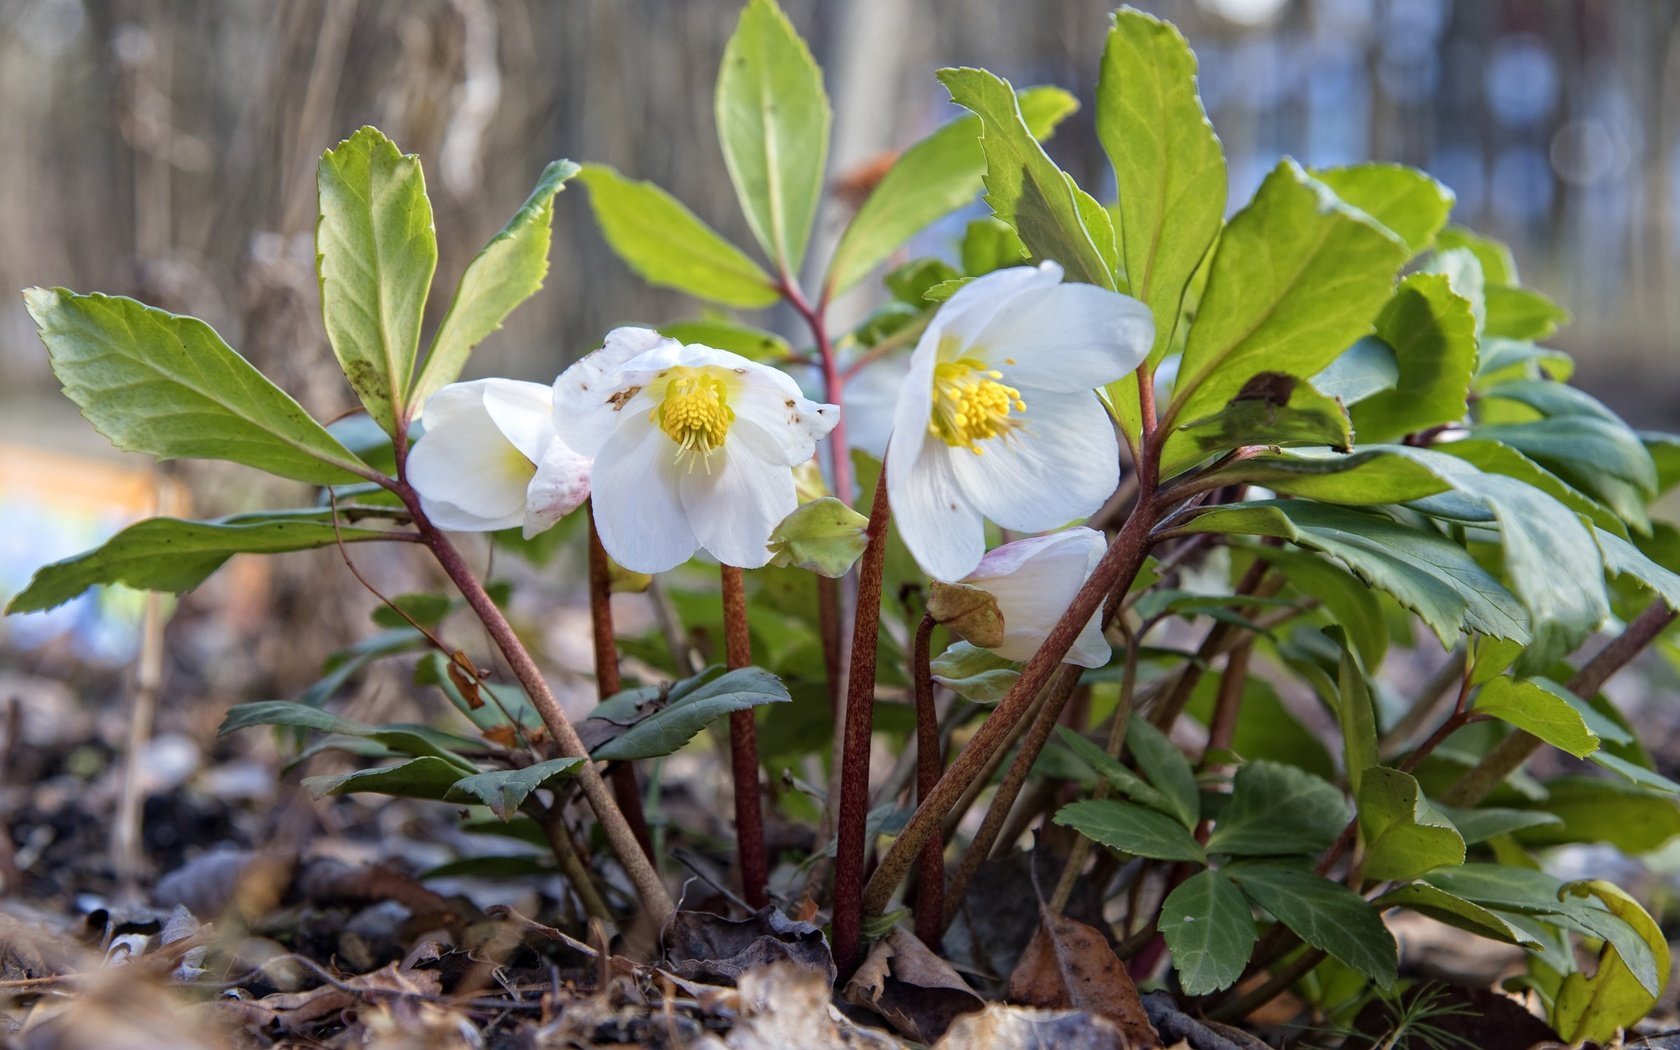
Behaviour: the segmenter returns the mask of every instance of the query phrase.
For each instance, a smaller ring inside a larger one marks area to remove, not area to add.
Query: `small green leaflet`
[[[1056,813],[1055,823],[1071,827],[1097,842],[1127,854],[1165,860],[1191,861],[1206,864],[1206,853],[1187,829],[1171,817],[1152,809],[1112,799],[1077,801],[1064,807]]]
[[[1466,851],[1464,840],[1448,818],[1427,801],[1416,779],[1404,772],[1385,767],[1366,769],[1358,794],[1360,828],[1365,842],[1365,877],[1374,880],[1406,880],[1438,868],[1454,866],[1464,862]]]
[[[488,806],[497,817],[504,821],[512,819],[531,792],[554,781],[571,775],[584,760],[580,757],[563,757],[536,763],[519,769],[482,772],[456,781],[449,790],[446,798],[451,800],[481,803]]]
[[[1333,843],[1351,816],[1341,792],[1328,782],[1288,765],[1270,761],[1253,761],[1240,768],[1233,778],[1231,799],[1221,813],[1207,842],[1208,853],[1247,856],[1302,855],[1321,852]]]
[[[1476,698],[1474,711],[1505,721],[1578,758],[1583,758],[1598,750],[1601,739],[1588,728],[1579,710],[1552,689],[1548,689],[1535,681],[1498,677],[1483,685]]]
[[[1266,864],[1240,864],[1224,869],[1254,902],[1269,912],[1308,944],[1325,951],[1386,989],[1397,978],[1397,945],[1375,909],[1359,895],[1335,882],[1308,872]]]
[[[595,760],[629,760],[662,757],[678,750],[709,724],[726,714],[764,704],[789,702],[791,698],[779,678],[760,668],[748,667],[731,671],[696,687],[691,684],[679,694],[676,688],[672,689],[668,703],[644,717],[639,717],[624,731],[591,751]],[[592,719],[601,718],[604,714],[599,707]],[[602,704],[613,703],[616,697]]]
[[[1209,869],[1190,876],[1167,896],[1161,906],[1159,928],[1164,937],[1185,995],[1205,995],[1230,986],[1239,979],[1248,962],[1257,939],[1251,907],[1240,889],[1224,873]]]
[[[1353,166],[1314,170],[1311,175],[1330,187],[1344,202],[1365,213],[1391,231],[1405,243],[1411,255],[1415,256],[1428,249],[1444,226],[1456,199],[1451,190],[1424,172],[1400,164],[1368,163]]]

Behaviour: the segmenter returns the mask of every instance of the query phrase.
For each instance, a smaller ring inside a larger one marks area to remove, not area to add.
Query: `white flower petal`
[[[583,503],[589,497],[592,460],[576,453],[557,437],[552,437],[527,488],[522,532],[527,539],[545,530]]]
[[[1109,415],[1094,393],[1054,394],[1044,392],[1029,403],[1022,425],[1006,438],[985,441],[981,455],[962,449],[951,449],[952,469],[961,491],[983,515],[1006,529],[1028,532],[1044,531],[1093,514],[1114,491],[1119,480],[1118,443]]]
[[[936,325],[930,324],[912,353],[897,399],[887,449],[886,463],[899,462],[905,470],[922,458],[932,414],[934,373],[938,360],[939,332]]]
[[[893,516],[907,547],[923,571],[941,581],[957,581],[974,569],[984,553],[984,526],[980,514],[961,492],[950,466],[952,451],[939,442],[931,442],[914,461],[898,459],[896,443],[886,462],[888,493]]]
[[[894,415],[900,392],[907,380],[911,354],[897,353],[875,359],[862,367],[846,381],[843,396],[843,410],[849,444],[879,459],[884,457],[893,427]]]
[[[1005,624],[1004,642],[993,650],[1010,660],[1028,660],[1044,641],[1100,559],[1106,547],[1102,534],[1086,528],[1075,528],[1044,536],[1013,542],[988,553],[976,569],[964,582],[984,589],[996,599]],[[1094,627],[1099,611],[1077,640],[1087,647],[1078,653],[1070,652],[1069,659],[1084,666],[1101,666],[1081,662],[1095,657],[1087,637]],[[1096,639],[1102,646],[1101,663],[1107,663],[1108,649],[1097,630]]]
[[[437,391],[426,401],[419,416],[429,430],[460,414],[481,411],[483,406],[482,396],[485,380],[448,384]]]
[[[974,343],[995,316],[1019,297],[1039,294],[1060,284],[1064,273],[1057,263],[1046,261],[1037,266],[1017,266],[993,271],[965,284],[940,307],[929,327],[930,331],[937,329],[941,336],[950,336],[963,347]],[[950,357],[961,357],[962,353],[951,353]]]
[[[622,566],[635,572],[652,573],[667,571],[690,558],[699,545],[678,494],[679,475],[672,442],[662,431],[644,420],[628,421],[609,437],[594,460],[592,475],[593,516],[605,550]]]
[[[621,327],[608,333],[603,347],[587,355],[565,370],[553,383],[553,428],[571,448],[583,455],[595,455],[613,432],[622,413],[635,407],[627,403],[626,391],[637,383],[621,374],[627,362],[665,344],[675,347],[681,345],[648,328]]]
[[[1005,374],[1005,382],[1015,386],[1066,392],[1090,390],[1116,380],[1137,367],[1150,351],[1154,336],[1153,318],[1147,306],[1125,295],[1088,284],[1068,283],[1014,297],[997,311],[973,340],[974,356]]]
[[[1104,636],[1100,626],[1101,612],[1100,607],[1083,628],[1065,657],[1063,661],[1092,669],[1103,667],[1112,659],[1113,650]]]
[[[540,460],[553,434],[552,419],[552,389],[549,385],[506,379],[482,379],[482,397],[484,409],[499,429],[516,448],[534,463]]]
[[[407,460],[407,478],[419,494],[428,516],[441,528],[453,531],[490,531],[518,525],[523,519],[526,489],[535,468],[507,439],[482,408],[475,412],[445,413],[441,422],[435,419],[413,448]]]
[[[757,568],[767,563],[771,556],[767,546],[773,529],[798,506],[792,471],[767,454],[776,451],[769,438],[733,429],[721,449],[709,457],[710,473],[696,461],[692,470],[685,467],[678,480],[682,503],[694,534],[701,546],[724,564],[745,568]]]
[[[809,460],[815,453],[817,441],[826,436],[840,420],[840,409],[835,405],[816,402],[806,398],[792,378],[773,368],[749,362],[750,368],[733,370],[734,378],[730,385],[729,406],[736,414],[736,427],[742,424],[761,433],[765,440],[760,446],[762,451],[782,466],[791,467]]]

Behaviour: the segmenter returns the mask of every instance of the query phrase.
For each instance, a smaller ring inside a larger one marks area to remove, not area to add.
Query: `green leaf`
[[[332,485],[357,481],[361,463],[293,400],[236,353],[204,321],[161,311],[127,298],[75,293],[63,288],[29,288],[23,296],[64,391],[100,433],[122,450],[152,454],[160,459],[189,458],[224,459],[311,484]]]
[[[1129,7],[1117,12],[1105,46],[1097,90],[1097,133],[1114,170],[1118,194],[1119,237],[1130,293],[1150,307],[1155,323],[1155,340],[1148,361],[1151,372],[1172,346],[1187,286],[1221,229],[1228,192],[1225,157],[1198,95],[1196,58],[1175,26]],[[1140,426],[1137,385],[1127,377],[1109,386],[1107,392],[1127,433],[1136,436]]]
[[[988,705],[999,703],[1020,676],[1020,665],[966,641],[958,641],[930,661],[931,677],[973,703]]]
[[[1648,767],[1607,751],[1600,750],[1589,756],[1589,761],[1624,778],[1634,784],[1670,795],[1680,795],[1680,784]]]
[[[1556,416],[1531,422],[1477,426],[1471,432],[1473,436],[1505,443],[1549,469],[1571,485],[1598,498],[1630,524],[1648,523],[1644,503],[1655,496],[1657,479],[1652,459],[1634,432],[1623,423],[1584,415]]]
[[[708,725],[725,714],[765,704],[789,702],[791,698],[786,688],[776,676],[761,668],[749,667],[731,671],[678,695],[674,689],[669,703],[631,725],[626,731],[593,750],[592,757],[597,760],[629,760],[662,757],[677,751]],[[592,719],[603,715],[598,708]]]
[[[1227,402],[1259,371],[1280,372],[1304,378],[1317,373],[1357,339],[1370,331],[1371,321],[1392,292],[1396,272],[1405,260],[1406,248],[1391,233],[1341,202],[1327,187],[1311,178],[1293,161],[1283,160],[1268,176],[1251,202],[1229,222],[1213,257],[1207,285],[1188,337],[1172,402],[1161,423],[1205,415]]]
[[[1417,882],[1398,887],[1377,898],[1374,904],[1380,909],[1402,907],[1463,930],[1491,939],[1518,946],[1538,946],[1539,941],[1492,910],[1447,892],[1429,883]]]
[[[1139,769],[1151,784],[1164,795],[1170,806],[1170,812],[1187,828],[1193,828],[1200,817],[1200,795],[1194,772],[1182,750],[1145,718],[1133,718],[1128,723],[1126,735],[1127,745]]]
[[[563,757],[540,762],[518,769],[483,772],[456,781],[448,791],[448,800],[481,803],[488,806],[497,817],[504,821],[512,819],[531,792],[555,781],[570,776],[585,759],[578,757]]]
[[[1436,238],[1436,248],[1442,252],[1458,249],[1468,250],[1477,260],[1486,280],[1491,283],[1513,285],[1518,284],[1515,263],[1509,248],[1499,241],[1482,236],[1462,227],[1453,226],[1446,229]]]
[[[1419,615],[1449,648],[1463,629],[1520,641],[1527,641],[1526,612],[1513,596],[1463,549],[1439,534],[1410,528],[1382,515],[1302,500],[1281,500],[1234,504],[1202,511],[1182,526],[1183,531],[1274,536],[1331,555],[1349,568],[1357,577],[1393,596],[1404,607]]]
[[[1379,752],[1374,703],[1369,682],[1353,650],[1344,645],[1341,650],[1337,679],[1338,715],[1343,737],[1345,767],[1349,784],[1356,797],[1360,796],[1362,780],[1366,771],[1379,765]]]
[[[482,741],[415,724],[390,724],[375,726],[339,716],[301,702],[285,701],[260,701],[239,704],[229,709],[218,731],[218,736],[257,726],[274,726],[313,730],[341,736],[368,740],[396,752],[417,757],[434,757],[448,763],[464,773],[475,773],[478,767],[457,753],[457,749],[483,747]]]
[[[408,421],[410,408],[405,401],[418,348],[419,330],[438,255],[432,214],[418,157],[401,154],[395,145],[374,127],[364,127],[322,156],[317,175],[319,218],[316,230],[317,267],[326,332],[342,369],[371,416],[390,434]]]
[[[1375,880],[1408,880],[1434,869],[1463,864],[1467,845],[1449,819],[1425,799],[1416,779],[1403,771],[1379,766],[1367,770],[1358,791],[1360,828],[1365,842],[1365,877]]]
[[[1537,346],[1529,342],[1488,337],[1484,334],[1479,354],[1475,389],[1516,377],[1531,378],[1545,378],[1563,382],[1568,381],[1574,372],[1574,361],[1568,354],[1555,349]]]
[[[375,624],[386,628],[399,629],[408,627],[411,620],[429,628],[436,628],[448,614],[455,609],[456,603],[446,595],[428,592],[416,592],[394,596],[389,599],[389,604],[381,604],[373,610],[370,617]]]
[[[393,796],[441,801],[446,799],[452,786],[464,777],[461,769],[442,759],[428,756],[416,758],[394,765],[352,772],[347,774],[306,777],[301,784],[316,797],[366,792]]]
[[[833,579],[843,578],[868,545],[867,518],[836,498],[823,497],[802,505],[780,522],[772,532],[768,545],[772,553],[772,564],[805,569]]]
[[[1127,797],[1149,808],[1177,818],[1173,803],[1163,794],[1096,744],[1067,726],[1056,726],[1057,737],[1079,760]]]
[[[1545,825],[1561,825],[1562,821],[1554,815],[1542,812],[1500,808],[1462,809],[1443,805],[1436,807],[1452,821],[1467,845],[1475,844],[1530,828]]]
[[[1158,927],[1164,937],[1183,992],[1192,996],[1208,994],[1231,986],[1241,977],[1257,940],[1251,906],[1237,885],[1221,872],[1209,870],[1193,874],[1170,893],[1162,903]]]
[[[1006,81],[983,69],[942,69],[937,75],[957,104],[974,112],[981,120],[981,145],[986,161],[986,199],[996,216],[1012,226],[1035,258],[1060,262],[1068,278],[1113,289],[1115,280],[1082,219],[1072,184],[1032,136],[1017,104],[1014,91]]]
[[[652,182],[629,180],[608,166],[590,164],[583,167],[578,179],[588,188],[591,208],[608,244],[632,270],[650,284],[672,288],[709,301],[742,308],[759,308],[775,302],[779,296],[775,280],[750,258],[706,225],[682,204]]]
[[[333,545],[341,535],[345,543],[389,538],[393,534],[344,526],[337,537],[322,512],[294,512],[260,512],[207,521],[190,521],[168,518],[149,518],[123,529],[102,546],[39,569],[24,590],[12,598],[5,611],[10,614],[45,610],[63,604],[94,585],[118,583],[135,589],[182,593],[193,589],[236,553],[278,553]]]
[[[750,0],[725,48],[716,87],[715,110],[718,134],[731,180],[755,238],[783,273],[798,274],[823,186],[831,115],[820,68],[784,13],[772,0]]]
[[[1165,860],[1191,861],[1206,864],[1206,856],[1201,846],[1184,826],[1169,816],[1152,809],[1116,800],[1108,799],[1076,802],[1063,807],[1056,814],[1055,823],[1073,828],[1092,840],[1127,854]]]
[[[843,292],[887,259],[914,234],[949,213],[971,202],[981,190],[986,161],[980,146],[980,119],[972,115],[948,123],[902,152],[848,224],[829,263],[827,283],[831,296]],[[1037,139],[1045,139],[1064,118],[1078,109],[1078,100],[1061,88],[1037,87],[1021,90],[1017,100],[1029,132]],[[988,272],[994,265],[978,271],[965,266],[967,273]]]
[[[1352,448],[1354,431],[1347,410],[1338,399],[1321,393],[1306,380],[1281,372],[1261,372],[1252,377],[1223,408],[1214,414],[1183,423],[1178,434],[1191,446],[1181,454],[1199,459],[1211,452],[1235,448],[1241,445],[1298,446],[1329,446],[1346,452]],[[1169,472],[1181,464],[1177,461],[1166,468]]]
[[[960,252],[963,272],[970,277],[983,275],[998,269],[1019,264],[1027,257],[1028,251],[1012,228],[994,216],[986,216],[970,222],[965,230]],[[1680,455],[1675,455],[1675,459],[1680,462]],[[1675,447],[1680,450],[1680,442]]]
[[[1328,953],[1386,989],[1397,977],[1397,945],[1375,909],[1356,893],[1342,885],[1308,872],[1262,864],[1241,864],[1225,869],[1255,903],[1269,912],[1305,942]]]
[[[1484,272],[1476,255],[1465,248],[1437,251],[1424,268],[1425,273],[1444,276],[1453,292],[1468,302],[1475,324],[1475,332],[1478,337],[1484,334],[1486,311],[1485,277]]]
[[[557,160],[546,166],[531,194],[507,224],[482,248],[464,270],[447,313],[435,334],[408,403],[422,407],[431,394],[458,378],[472,348],[500,327],[507,316],[520,304],[540,289],[547,272],[555,196],[562,190],[564,183],[579,172],[579,166],[568,160]]]
[[[1608,1042],[1621,1029],[1643,1018],[1655,1005],[1663,983],[1668,979],[1671,959],[1667,939],[1660,927],[1631,896],[1611,883],[1600,879],[1569,884],[1565,891],[1575,895],[1595,897],[1616,916],[1635,928],[1654,960],[1655,982],[1644,982],[1628,964],[1621,947],[1608,941],[1601,951],[1596,971],[1590,977],[1579,972],[1567,975],[1559,989],[1552,1008],[1552,1024],[1562,1038],[1572,1044],[1587,1041]]]
[[[1619,535],[1625,535],[1626,527],[1614,514],[1601,504],[1589,498],[1518,451],[1494,441],[1474,438],[1462,438],[1436,446],[1440,451],[1470,463],[1484,472],[1507,475],[1541,490],[1579,515],[1591,519],[1596,526],[1613,530]]]
[[[1446,278],[1437,274],[1414,274],[1406,278],[1377,318],[1376,335],[1393,349],[1400,369],[1397,384],[1358,403],[1352,410],[1355,429],[1364,443],[1392,440],[1410,432],[1463,419],[1478,343],[1469,303],[1451,290]]]
[[[703,316],[695,319],[670,322],[658,326],[657,330],[663,335],[683,343],[697,343],[739,354],[755,361],[779,364],[794,354],[792,348],[786,339],[775,333],[720,316]]]
[[[1247,856],[1298,855],[1322,852],[1334,842],[1351,816],[1341,792],[1326,781],[1281,762],[1254,761],[1240,768],[1233,778],[1233,793],[1207,841],[1208,853]]]
[[[1511,724],[1576,757],[1585,757],[1599,748],[1600,740],[1588,727],[1579,711],[1556,692],[1545,688],[1536,681],[1498,677],[1486,683],[1477,695],[1473,710]]]
[[[1396,235],[1414,256],[1429,248],[1444,226],[1456,199],[1452,191],[1422,171],[1401,165],[1376,163],[1315,170],[1311,174],[1332,189],[1342,200],[1370,216]]]
[[[1486,336],[1521,340],[1538,340],[1548,338],[1571,319],[1569,312],[1545,296],[1532,290],[1505,284],[1489,283],[1485,289],[1487,317],[1486,322]]]
[[[1658,850],[1680,834],[1680,808],[1675,799],[1626,782],[1598,777],[1570,777],[1557,777],[1545,782],[1547,797],[1534,808],[1560,817],[1562,824],[1533,827],[1518,836],[1524,844],[1536,847],[1581,842],[1606,842],[1633,856]]]
[[[1357,341],[1312,378],[1313,387],[1329,396],[1339,398],[1345,405],[1352,405],[1392,387],[1399,382],[1400,368],[1394,349],[1376,336],[1367,336]]]

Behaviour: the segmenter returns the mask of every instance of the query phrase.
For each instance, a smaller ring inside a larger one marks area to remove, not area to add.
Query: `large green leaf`
[[[303,786],[318,798],[330,795],[341,795],[361,792],[440,801],[448,798],[451,787],[465,776],[459,768],[440,758],[427,756],[415,758],[392,765],[343,774],[306,777],[302,782]]]
[[[1635,433],[1623,423],[1588,415],[1566,415],[1528,422],[1478,426],[1471,431],[1474,436],[1494,440],[1514,448],[1558,475],[1569,484],[1601,500],[1627,522],[1649,529],[1644,503],[1656,494],[1657,477],[1650,455]]]
[[[790,702],[791,696],[776,675],[757,667],[740,668],[679,692],[673,687],[663,705],[659,705],[657,689],[650,698],[640,691],[633,692],[635,709],[651,705],[655,709],[644,715],[638,714],[626,730],[591,751],[596,760],[631,760],[662,757],[675,752],[716,719],[733,711],[746,710],[762,704]],[[598,708],[591,718],[619,722],[621,705],[605,710]]]
[[[1207,841],[1208,853],[1247,856],[1300,855],[1322,852],[1334,842],[1352,815],[1340,791],[1324,780],[1281,762],[1253,761],[1239,769],[1233,779],[1232,794]]]
[[[230,708],[218,730],[218,736],[257,726],[274,726],[305,729],[370,740],[391,750],[416,757],[435,757],[453,766],[463,774],[475,773],[478,767],[455,752],[460,748],[483,747],[482,742],[420,725],[403,724],[371,725],[337,715],[304,703],[288,701],[259,701],[240,704]]]
[[[981,124],[981,144],[986,162],[986,199],[995,214],[1014,228],[1035,258],[1058,261],[1069,279],[1114,288],[1114,277],[1082,219],[1074,187],[1034,138],[1024,120],[1009,83],[984,69],[943,69],[937,74],[955,102],[977,114]]]
[[[1422,171],[1401,165],[1378,163],[1368,163],[1353,166],[1313,170],[1312,175],[1329,187],[1344,201],[1375,219],[1404,242],[1412,257],[1428,249],[1444,226],[1455,201],[1452,191]]]
[[[1248,901],[1236,884],[1220,871],[1207,870],[1192,875],[1169,894],[1162,903],[1158,927],[1164,937],[1183,992],[1188,995],[1204,995],[1229,987],[1241,977],[1257,940],[1254,920]]]
[[[118,583],[137,589],[181,593],[193,589],[234,554],[287,552],[333,545],[340,537],[346,542],[385,539],[392,534],[344,526],[336,536],[332,525],[313,511],[261,512],[205,521],[153,518],[128,526],[100,547],[38,569],[26,588],[9,601],[7,614],[46,610],[66,602],[94,585]]]
[[[715,110],[718,133],[729,173],[749,225],[760,245],[783,273],[798,274],[822,191],[831,116],[820,69],[783,11],[771,0],[750,0],[725,48],[716,87]]]
[[[1252,377],[1224,407],[1214,414],[1182,423],[1178,435],[1183,457],[1200,458],[1210,452],[1226,450],[1243,445],[1264,445],[1277,447],[1328,446],[1347,452],[1353,444],[1353,428],[1348,411],[1340,400],[1316,390],[1309,381],[1285,373],[1261,372]],[[1128,383],[1124,379],[1109,386],[1110,391],[1124,390]],[[1167,466],[1170,472],[1183,464],[1181,459]],[[1134,380],[1130,385],[1135,396],[1136,385]]]
[[[1173,801],[1096,744],[1067,726],[1058,726],[1056,731],[1059,739],[1074,755],[1094,772],[1127,797],[1147,807],[1177,818],[1179,814]]]
[[[1515,285],[1518,280],[1513,256],[1509,248],[1501,242],[1481,235],[1462,227],[1452,226],[1441,232],[1435,241],[1438,251],[1445,252],[1457,249],[1467,250],[1477,261],[1486,281],[1493,283]]]
[[[432,213],[418,157],[404,154],[376,128],[364,127],[321,157],[317,177],[319,216],[316,232],[317,267],[326,332],[344,373],[368,412],[388,432],[395,433],[398,418],[406,424],[409,406],[405,403],[417,351],[423,312],[438,256]]]
[[[1485,332],[1488,336],[1521,340],[1537,340],[1547,338],[1570,320],[1570,313],[1547,297],[1533,290],[1500,283],[1489,283],[1485,289],[1487,315]]]
[[[458,378],[472,348],[497,329],[515,308],[541,288],[548,266],[554,199],[567,181],[580,171],[576,163],[559,159],[546,166],[531,194],[511,219],[474,257],[461,277],[449,309],[433,338],[409,402],[419,408],[432,393]]]
[[[1206,856],[1201,846],[1185,827],[1171,817],[1156,810],[1112,799],[1077,801],[1061,808],[1055,816],[1056,823],[1073,828],[1092,840],[1127,854],[1155,859],[1189,861],[1206,864]]]
[[[1341,726],[1344,746],[1344,763],[1349,785],[1358,798],[1365,773],[1378,765],[1379,751],[1374,700],[1369,681],[1353,649],[1345,644],[1341,650],[1338,670],[1336,695],[1338,703],[1337,716]]]
[[[705,300],[742,308],[759,308],[776,301],[779,295],[775,280],[747,255],[724,239],[667,192],[650,182],[629,180],[610,167],[585,164],[578,178],[588,188],[591,208],[609,245],[638,275],[651,284],[676,289]]]
[[[1579,710],[1556,691],[1544,687],[1537,681],[1497,677],[1483,685],[1477,695],[1474,710],[1484,715],[1497,718],[1532,734],[1549,744],[1577,757],[1585,757],[1599,749],[1600,738],[1589,729]]]
[[[1533,804],[1536,809],[1558,816],[1562,824],[1532,827],[1520,833],[1519,838],[1524,844],[1537,847],[1580,842],[1606,842],[1634,856],[1656,850],[1680,835],[1680,807],[1671,796],[1658,794],[1640,786],[1604,777],[1557,777],[1546,782],[1546,799]]]
[[[1365,582],[1386,592],[1423,619],[1448,647],[1462,629],[1524,642],[1528,639],[1527,616],[1520,602],[1462,548],[1438,533],[1405,526],[1384,515],[1302,500],[1277,500],[1228,505],[1201,512],[1181,526],[1184,531],[1274,536],[1333,556]]]
[[[1465,860],[1466,844],[1449,819],[1425,799],[1416,779],[1403,771],[1377,766],[1366,771],[1358,792],[1360,826],[1365,841],[1365,877],[1375,880],[1407,880],[1431,870],[1460,864]]]
[[[1672,609],[1680,609],[1680,576],[1655,562],[1627,540],[1596,526],[1594,532],[1604,556],[1606,571],[1616,577],[1631,577],[1656,594]]]
[[[1134,718],[1128,723],[1126,737],[1128,747],[1138,767],[1152,786],[1161,792],[1170,807],[1169,811],[1187,828],[1193,827],[1200,817],[1200,798],[1194,772],[1181,749],[1146,719]]]
[[[1452,291],[1446,278],[1437,274],[1415,274],[1406,278],[1377,318],[1375,334],[1394,350],[1400,373],[1396,385],[1359,402],[1352,410],[1355,429],[1363,443],[1391,440],[1409,432],[1462,419],[1476,358],[1477,342],[1469,303]]]
[[[1131,294],[1150,307],[1155,323],[1155,340],[1148,360],[1152,371],[1171,346],[1187,286],[1221,228],[1227,193],[1225,156],[1198,97],[1196,58],[1175,26],[1140,11],[1123,7],[1107,37],[1097,89],[1097,133],[1116,175],[1122,256]],[[1109,386],[1108,394],[1128,432],[1135,436],[1140,427],[1137,384],[1129,376]]]
[[[1378,908],[1403,907],[1436,920],[1484,937],[1519,946],[1539,945],[1534,938],[1492,910],[1424,882],[1416,882],[1395,888],[1378,898],[1374,903]]]
[[[914,234],[941,217],[972,201],[981,190],[986,161],[980,145],[980,119],[969,115],[946,124],[903,152],[857,211],[842,236],[829,263],[827,283],[831,296],[847,289],[888,258]],[[1078,101],[1065,90],[1053,87],[1037,87],[1021,90],[1017,100],[1027,127],[1036,138],[1046,138],[1060,121],[1078,108]]]
[[[1248,896],[1311,946],[1320,948],[1386,989],[1397,977],[1397,945],[1375,909],[1356,893],[1334,881],[1303,871],[1266,864],[1241,864],[1226,869],[1226,873],[1238,882]]]
[[[1610,529],[1618,535],[1626,535],[1626,526],[1606,507],[1590,498],[1518,451],[1494,441],[1477,438],[1464,438],[1434,446],[1440,451],[1470,463],[1485,472],[1509,476],[1541,490],[1579,515],[1590,519],[1598,529]]]
[[[322,486],[358,481],[359,461],[285,393],[226,345],[211,327],[197,318],[174,315],[127,298],[75,293],[63,288],[30,288],[23,295],[64,391],[100,433],[120,449],[151,454],[161,459],[208,458],[229,460],[282,476]]]
[[[1172,402],[1162,423],[1205,416],[1230,400],[1257,372],[1279,372],[1305,378],[1318,372],[1357,339],[1370,331],[1372,320],[1392,292],[1395,274],[1406,258],[1406,248],[1392,233],[1347,205],[1293,162],[1285,159],[1268,176],[1251,202],[1230,221],[1215,251],[1206,288],[1188,337]]]
[[[519,808],[534,790],[571,775],[586,760],[580,757],[562,757],[540,762],[518,769],[482,772],[456,781],[449,790],[448,797],[453,800],[485,804],[501,820],[508,821],[518,814]]]

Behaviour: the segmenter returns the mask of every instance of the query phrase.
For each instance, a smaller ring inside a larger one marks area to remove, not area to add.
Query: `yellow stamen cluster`
[[[678,446],[677,459],[692,455],[705,464],[711,452],[722,446],[736,413],[728,406],[726,386],[721,379],[690,368],[674,368],[662,400],[649,416]]]
[[[1024,413],[1027,407],[1018,390],[1002,383],[1002,373],[988,369],[971,357],[935,365],[932,409],[929,431],[952,447],[966,448],[978,455],[984,452],[978,442],[1006,435],[1022,422],[1009,417],[1011,412]]]

